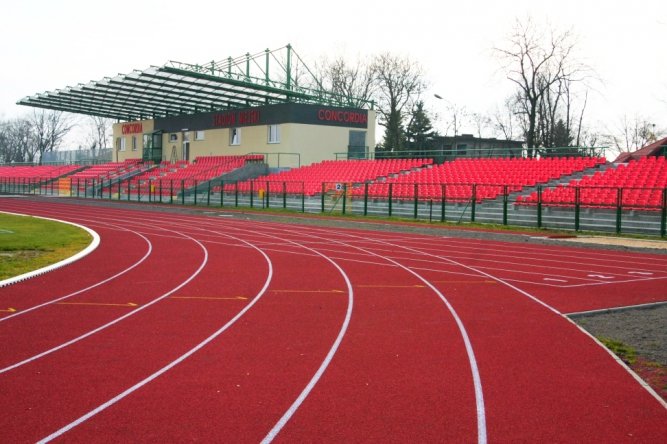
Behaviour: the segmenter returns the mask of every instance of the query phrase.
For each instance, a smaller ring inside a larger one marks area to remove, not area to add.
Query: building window
[[[268,143],[273,144],[275,144],[280,143],[280,138],[279,125],[269,125],[268,128]]]
[[[132,151],[136,151],[137,149],[137,138],[136,136],[132,136],[132,142],[131,147],[132,145]]]
[[[178,135],[176,133],[173,133],[169,134],[169,141],[172,142],[176,142],[178,139]]]
[[[123,137],[118,137],[116,141],[116,147],[118,151],[125,151],[126,147],[125,142],[125,138]]]
[[[202,130],[198,130],[200,131],[195,131],[195,139],[196,141],[205,140],[205,132]]]
[[[240,145],[241,143],[241,129],[239,128],[230,128],[230,145]]]

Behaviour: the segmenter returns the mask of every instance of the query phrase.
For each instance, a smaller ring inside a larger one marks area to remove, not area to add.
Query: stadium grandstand
[[[114,119],[112,161],[99,164],[36,167],[0,166],[0,192],[55,195],[132,201],[219,206],[282,208],[303,212],[358,214],[458,222],[462,221],[583,230],[642,233],[667,235],[667,139],[659,140],[632,153],[625,153],[613,162],[607,162],[602,149],[577,147],[526,149],[518,140],[499,143],[493,139],[477,139],[469,135],[438,139],[434,152],[419,149],[408,152],[375,152],[376,113],[371,102],[326,91],[290,46],[203,64],[173,62],[20,99],[19,104]]]
[[[345,151],[350,158],[365,158],[373,155],[375,144],[376,113],[371,102],[358,98],[336,94],[325,89],[292,47],[288,46],[201,64],[171,61],[162,66],[153,67],[22,98],[17,104],[115,119],[119,122],[113,125],[113,161],[118,162],[133,159],[154,163],[188,161],[204,156],[224,156],[263,153],[270,166],[299,166],[334,158],[334,153]]]

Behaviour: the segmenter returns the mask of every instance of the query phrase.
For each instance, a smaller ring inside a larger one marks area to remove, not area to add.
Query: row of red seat
[[[545,183],[558,178],[602,164],[606,161],[600,158],[589,157],[569,158],[520,159],[508,158],[482,159],[459,159],[409,174],[388,179],[385,183],[377,183],[369,186],[369,195],[373,197],[386,197],[388,192],[387,183],[402,184],[468,184],[493,185],[485,189],[478,187],[476,194],[477,200],[488,199],[495,199],[504,192],[504,186],[508,186],[508,192],[516,192],[527,186],[534,186],[540,183]],[[439,186],[419,192],[419,199],[440,199],[443,193]],[[366,191],[361,189],[354,191],[358,196]],[[472,197],[471,190],[467,198]],[[406,197],[412,197],[413,193]]]
[[[70,176],[73,182],[79,181],[88,181],[95,180],[95,182],[112,180],[123,175],[132,173],[138,170],[142,167],[140,162],[135,159],[119,162],[111,162],[92,166],[84,170],[78,172]]]
[[[67,175],[80,168],[82,166],[74,165],[60,165],[56,166],[48,165],[42,166],[0,166],[0,178],[7,178],[26,179],[30,178],[41,179],[51,179]]]
[[[314,195],[322,192],[324,183],[324,191],[335,189],[338,184],[345,184],[364,183],[368,181],[375,180],[422,168],[433,163],[431,159],[378,159],[376,160],[329,160],[294,169],[262,176],[250,181],[245,181],[238,184],[227,186],[226,191],[232,191],[237,189],[242,192],[248,192],[254,190],[266,189],[268,182],[269,192],[283,192],[283,183],[294,183],[287,192],[305,193],[307,195]]]
[[[244,166],[247,161],[263,161],[263,155],[242,155],[238,156],[205,156],[196,158],[195,162],[179,161],[174,163],[162,161],[159,167],[129,179],[131,192],[135,192],[145,194],[161,188],[164,195],[171,193],[173,185],[174,192],[194,187],[198,183],[207,181]],[[127,185],[121,185],[121,189],[127,189]],[[162,181],[162,187],[159,186]]]
[[[641,209],[662,208],[662,190],[667,187],[667,160],[663,157],[645,157],[638,160],[632,160],[627,163],[584,177],[580,180],[573,180],[568,184],[542,190],[541,201],[543,205],[552,206],[574,206],[576,202],[576,189],[579,188],[579,204],[588,207],[617,207],[619,203],[619,188],[620,190],[620,203],[623,207]],[[524,205],[535,205],[538,201],[539,197],[537,192],[533,192],[529,196],[517,196],[517,204]]]

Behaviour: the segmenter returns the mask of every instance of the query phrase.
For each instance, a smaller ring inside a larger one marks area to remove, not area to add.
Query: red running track
[[[476,441],[661,442],[667,434],[667,409],[595,342],[560,313],[662,300],[667,268],[666,256],[536,245],[251,222],[236,218],[83,206],[50,200],[0,199],[0,210],[53,217],[86,225],[102,235],[101,247],[84,259],[42,276],[0,290],[0,307],[16,307],[16,313],[0,312],[0,412],[4,439],[14,442],[60,439],[70,442],[167,441],[315,441],[472,442]]]

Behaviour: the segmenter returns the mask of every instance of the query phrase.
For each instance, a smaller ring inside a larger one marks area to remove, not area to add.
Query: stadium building
[[[24,98],[18,104],[115,119],[117,123],[113,125],[113,161],[136,159],[158,163],[165,161],[191,161],[200,156],[263,154],[269,166],[297,167],[343,155],[348,158],[372,158],[375,144],[376,115],[371,102],[326,91],[291,46],[199,65],[176,62],[146,69]]]

